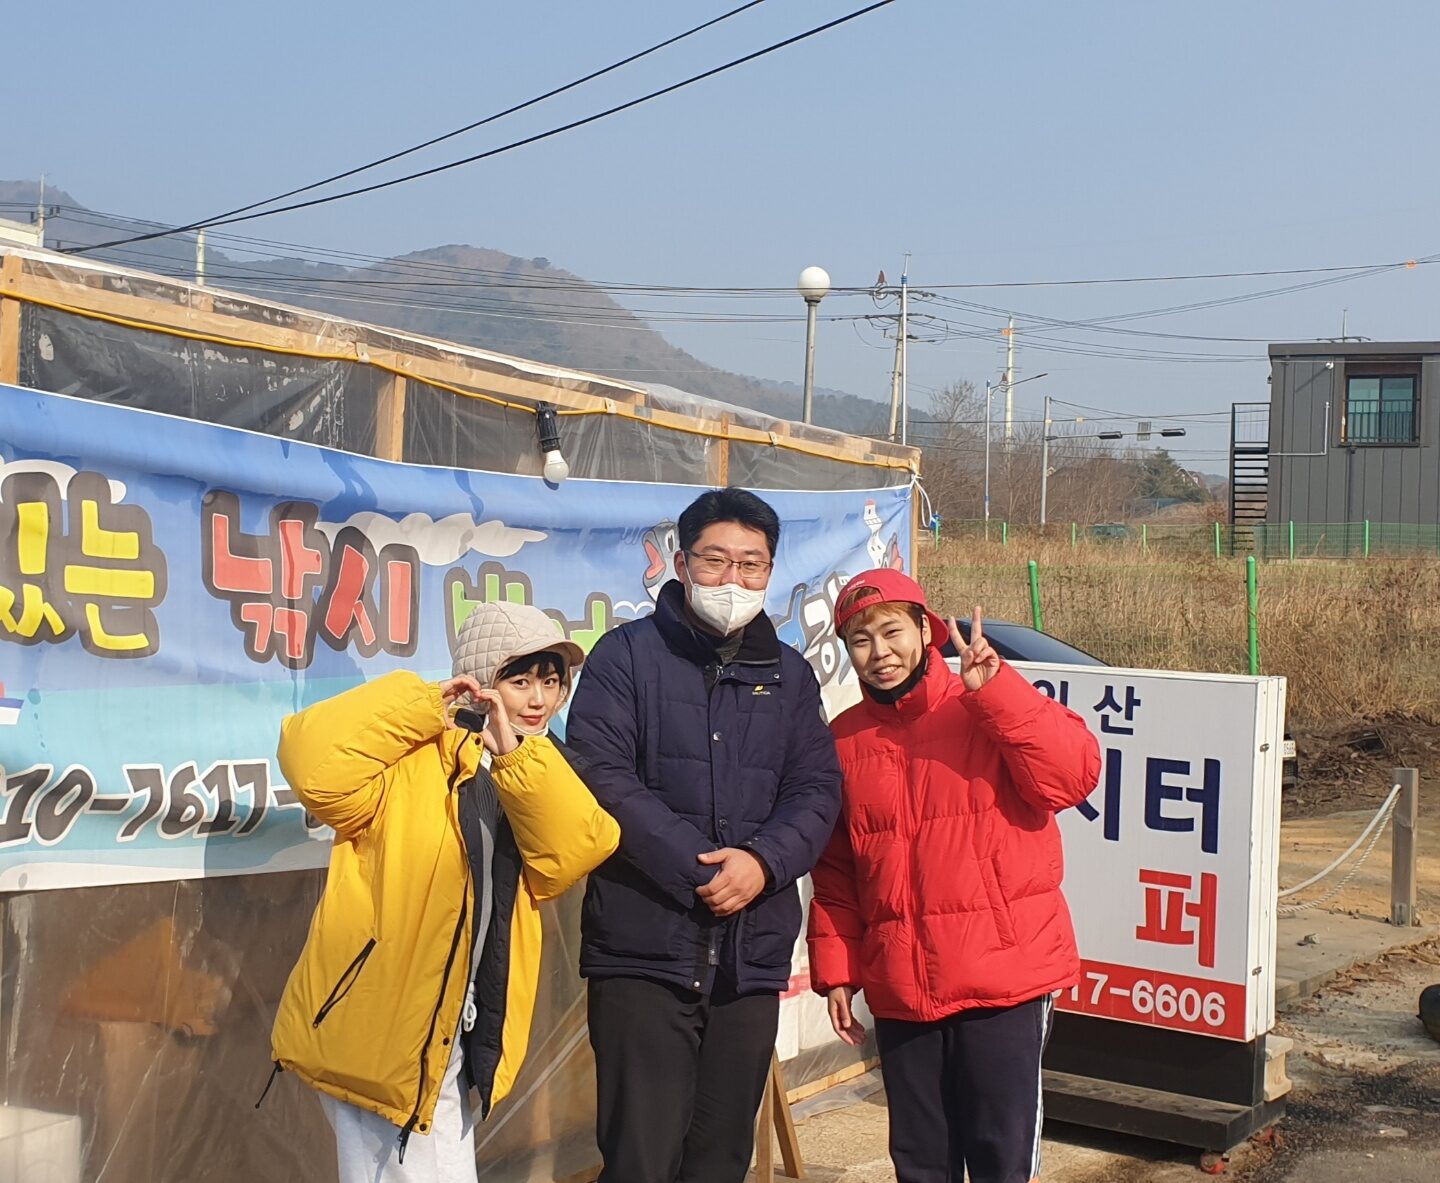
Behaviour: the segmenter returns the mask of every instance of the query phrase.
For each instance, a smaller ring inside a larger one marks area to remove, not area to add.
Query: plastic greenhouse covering
[[[19,299],[18,380],[21,386],[211,422],[355,453],[382,456],[384,440],[399,441],[402,462],[531,475],[541,471],[535,420],[515,384],[553,390],[563,410],[578,398],[617,401],[629,412],[561,415],[565,452],[573,476],[693,485],[727,482],[763,489],[869,489],[910,484],[913,453],[715,403],[670,388],[637,386],[370,327],[43,252],[8,252],[42,298]],[[333,1139],[313,1093],[283,1073],[257,1110],[270,1068],[269,1027],[323,885],[324,871],[289,871],[0,894],[0,1035],[6,1046],[0,1086],[0,1183],[250,1183],[255,1180],[326,1183],[334,1178]],[[530,1054],[512,1094],[478,1131],[481,1177],[495,1183],[582,1178],[598,1162],[593,1141],[593,1063],[586,1034],[584,987],[576,972],[581,892],[545,906],[546,944]],[[827,1076],[867,1056],[834,1040],[821,1002],[802,988],[782,1006],[781,1054],[790,1088]],[[385,392],[395,372],[371,363],[377,357],[420,359],[407,381],[399,431],[387,423]],[[472,372],[476,391],[503,387],[505,398],[467,397],[424,377],[443,363],[446,373]],[[317,357],[273,347],[282,334],[304,334]],[[713,428],[722,423],[747,428],[758,438],[724,440]],[[33,1173],[17,1175],[14,1146],[24,1137]],[[681,415],[704,430],[678,430],[651,420]],[[26,754],[0,751],[0,762],[16,769]],[[253,342],[236,335],[240,322],[253,326]],[[203,328],[223,317],[226,333]],[[803,947],[794,969],[804,979]]]

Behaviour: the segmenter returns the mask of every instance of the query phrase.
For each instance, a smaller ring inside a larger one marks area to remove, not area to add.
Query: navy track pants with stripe
[[[970,1183],[1025,1183],[1039,1176],[1042,1122],[1041,1060],[1050,1029],[1054,1000],[1047,995],[1013,1007],[971,1009],[929,1024],[877,1018],[876,1030],[889,1113],[890,1149],[898,1183],[963,1183],[968,1169]]]

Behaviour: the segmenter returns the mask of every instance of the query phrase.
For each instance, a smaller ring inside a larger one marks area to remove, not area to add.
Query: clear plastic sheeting
[[[140,331],[39,306],[27,307],[22,318],[20,384],[37,389],[186,417],[369,455],[375,451],[378,383],[385,376],[368,367],[341,361],[324,361],[193,341],[167,334]]]
[[[285,982],[304,942],[325,873],[300,872],[19,894],[0,899],[0,1031],[6,1050],[0,1105],[28,1121],[0,1124],[0,1179],[7,1183],[101,1183],[334,1183],[333,1137],[313,1090],[282,1072],[256,1109],[271,1074],[269,1031]],[[529,1056],[516,1088],[478,1131],[482,1176],[490,1183],[562,1178],[595,1165],[593,1061],[586,1036],[584,985],[577,973],[581,890],[544,909],[545,948]],[[28,1154],[36,1170],[11,1177],[5,1171]],[[32,1129],[7,1148],[6,1129]]]
[[[269,1031],[284,985],[305,939],[325,873],[297,872],[18,894],[0,898],[0,1034],[6,1048],[0,1102],[17,1120],[0,1126],[0,1179],[5,1183],[334,1183],[333,1136],[312,1089],[282,1072],[256,1109],[271,1073]],[[581,888],[543,907],[545,943],[529,1055],[511,1094],[477,1130],[478,1160],[486,1183],[532,1183],[577,1178],[600,1162],[594,1140],[594,1065],[586,1028],[585,984],[577,974]],[[805,1048],[784,1065],[788,1088],[840,1072],[875,1052],[834,1042]],[[6,1176],[9,1163],[29,1161],[34,1171]],[[26,1130],[8,1147],[6,1129]]]
[[[95,308],[104,314],[149,322],[178,323],[188,331],[205,332],[220,320],[229,340],[252,342],[258,349],[286,334],[293,343],[302,337],[309,350],[357,355],[402,354],[427,361],[456,361],[479,374],[527,380],[561,389],[604,397],[635,397],[640,389],[628,383],[454,343],[352,321],[309,310],[68,255],[0,246],[0,257],[15,255],[25,276],[37,279],[40,297],[67,307]]]
[[[748,408],[717,402],[666,385],[646,384],[650,405],[656,409],[711,419],[720,416],[733,425],[770,433],[813,447],[819,453],[833,450],[833,456],[749,441],[731,441],[729,455],[729,480],[732,484],[763,489],[799,488],[866,489],[908,484],[912,474],[904,468],[885,468],[861,461],[860,456],[876,459],[905,451],[877,441],[864,439],[865,448],[853,449],[863,439],[829,429],[776,418]],[[854,457],[848,461],[838,458],[843,452]]]
[[[870,489],[909,484],[916,452],[705,400],[665,386],[647,388],[45,252],[0,250],[7,281],[0,293],[11,327],[19,303],[19,335],[0,333],[0,363],[17,367],[20,384],[408,462],[538,476],[542,464],[531,407],[544,400],[561,404],[561,446],[574,477],[711,486],[727,482],[774,490]],[[281,1073],[260,1109],[254,1108],[270,1074],[269,1031],[284,983],[302,947],[324,872],[291,872],[0,895],[0,1031],[6,1051],[0,1082],[0,1183],[333,1183],[332,1135],[312,1091]],[[515,1089],[477,1133],[483,1178],[492,1183],[571,1179],[595,1166],[593,1062],[586,1036],[585,988],[578,974],[579,889],[544,909],[546,943],[529,1055]],[[782,1003],[795,1017],[783,1053],[790,1088],[833,1075],[865,1056],[827,1034],[822,1001],[796,996]],[[735,427],[752,438],[724,438]]]
[[[532,414],[462,397],[413,381],[407,383],[404,459],[408,462],[540,476],[544,458],[537,447],[536,420]],[[605,414],[561,416],[561,447],[571,477],[658,483],[693,484],[714,472],[718,440],[653,427],[642,421]],[[873,478],[878,469],[860,469]]]
[[[728,482],[743,487],[766,489],[809,487],[832,489],[872,489],[888,484],[905,484],[910,474],[894,469],[881,469],[837,462],[825,457],[742,442],[731,442]]]
[[[135,406],[373,455],[384,449],[386,457],[490,471],[539,473],[540,461],[531,406],[546,400],[560,405],[562,449],[574,477],[703,485],[738,484],[761,489],[864,489],[907,484],[917,452],[711,400],[666,385],[639,385],[369,325],[113,266],[32,250],[0,250],[0,258],[20,273],[20,383],[39,389]],[[405,408],[395,422],[383,392],[403,373]]]
[[[268,1032],[280,994],[309,926],[323,872],[272,874],[9,895],[0,902],[0,1031],[5,1043],[3,1106],[13,1114],[48,1114],[42,1145],[24,1137],[0,1151],[0,1177],[12,1162],[27,1165],[7,1183],[187,1183],[285,1180],[289,1183],[334,1183],[333,1142],[320,1107],[308,1088],[282,1075],[258,1112],[254,1107],[270,1073]]]

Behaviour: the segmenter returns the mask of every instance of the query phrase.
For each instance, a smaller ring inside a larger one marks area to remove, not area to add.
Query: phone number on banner
[[[117,822],[116,842],[129,843],[148,830],[167,840],[202,839],[221,834],[243,837],[258,829],[272,810],[298,808],[296,796],[287,786],[272,784],[267,760],[218,761],[202,771],[193,762],[168,770],[159,765],[135,764],[121,767],[129,792],[101,793],[94,773],[83,765],[57,766],[41,764],[6,775],[0,805],[0,849],[32,842],[50,847],[66,840],[83,816],[109,816]],[[320,824],[306,813],[305,825],[312,830]]]
[[[1245,1028],[1245,986],[1146,969],[1084,960],[1079,982],[1056,1000],[1060,1010],[1226,1038],[1243,1039]]]

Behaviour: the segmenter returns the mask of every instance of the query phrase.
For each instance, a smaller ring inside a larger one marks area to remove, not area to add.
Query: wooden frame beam
[[[378,399],[375,450],[379,458],[398,462],[404,460],[404,445],[407,389],[406,378],[391,373],[380,387]]]
[[[20,256],[6,255],[0,265],[0,383],[14,385],[19,382],[19,366],[21,305],[18,300],[4,297],[18,289],[22,272],[22,260]]]

